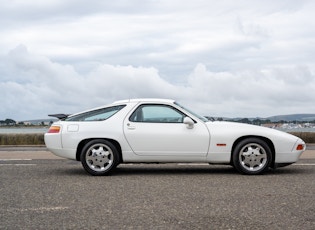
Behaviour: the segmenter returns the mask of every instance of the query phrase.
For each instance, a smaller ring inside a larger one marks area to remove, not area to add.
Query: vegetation
[[[7,119],[3,120],[0,120],[0,126],[7,126],[16,125],[16,121],[15,121],[11,119]]]
[[[315,143],[315,132],[289,132],[292,134],[299,137],[307,143]]]
[[[8,118],[4,120],[0,120],[0,127],[9,128],[13,127],[17,128],[30,127],[50,126],[56,119],[45,119],[33,120],[16,122],[15,120]]]
[[[44,140],[44,134],[0,134],[0,145],[41,145],[45,145]]]

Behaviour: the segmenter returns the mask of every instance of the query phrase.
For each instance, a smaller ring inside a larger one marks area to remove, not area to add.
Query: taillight
[[[51,126],[48,131],[47,133],[59,133],[60,131],[60,126]]]
[[[297,144],[296,150],[304,150],[304,145],[303,144],[299,144],[298,146]]]

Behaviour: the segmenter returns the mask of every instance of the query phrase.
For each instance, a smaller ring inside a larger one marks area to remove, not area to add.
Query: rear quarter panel
[[[129,148],[129,145],[127,144],[123,134],[123,121],[128,111],[135,105],[129,104],[114,115],[108,119],[103,121],[63,121],[59,123],[62,127],[61,140],[62,148],[74,151],[76,151],[80,142],[89,139],[111,139],[116,141],[120,144],[122,149]]]

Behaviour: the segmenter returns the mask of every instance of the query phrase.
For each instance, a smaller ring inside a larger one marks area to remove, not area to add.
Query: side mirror
[[[194,126],[194,121],[189,117],[185,117],[183,121],[184,124],[186,124],[188,129],[192,129]]]

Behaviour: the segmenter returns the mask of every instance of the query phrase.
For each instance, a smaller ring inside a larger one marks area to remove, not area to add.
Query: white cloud
[[[174,84],[160,77],[157,69],[150,67],[116,66],[105,64],[100,64],[85,74],[80,74],[71,66],[53,62],[47,58],[29,53],[24,46],[19,46],[4,58],[6,65],[10,67],[10,76],[7,71],[0,74],[4,77],[0,85],[0,89],[3,96],[1,100],[2,108],[0,117],[12,117],[16,119],[46,117],[47,114],[60,112],[71,113],[108,103],[116,100],[129,98],[146,97],[174,98],[187,105],[203,115],[222,116],[264,116],[283,113],[311,112],[315,110],[315,105],[311,102],[315,100],[315,95],[311,92],[315,87],[315,77],[308,67],[302,66],[286,69],[276,68],[252,71],[232,72],[212,72],[207,69],[204,64],[198,64],[185,79],[185,85]]]
[[[309,28],[314,28],[315,2],[306,0],[264,1],[209,1],[205,0],[187,1],[168,1],[164,0],[152,1],[141,0],[133,1],[119,0],[112,2],[93,1],[47,1],[43,2],[14,0],[2,5],[0,9],[0,84],[2,109],[0,113],[0,119],[11,117],[17,119],[25,119],[42,117],[49,113],[62,112],[74,112],[120,99],[132,97],[165,97],[177,99],[203,114],[217,116],[266,116],[278,114],[315,112],[314,103],[314,73],[315,33]]]

